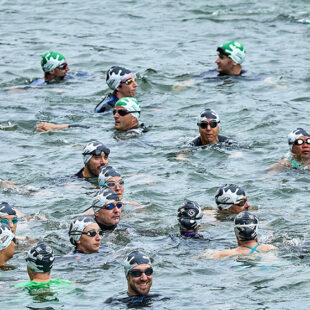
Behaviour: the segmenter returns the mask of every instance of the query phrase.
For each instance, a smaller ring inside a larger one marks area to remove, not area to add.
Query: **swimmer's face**
[[[14,219],[17,219],[17,216],[15,215],[6,215],[0,218],[0,223],[2,219],[3,220],[7,220],[8,222],[8,224],[7,224],[11,229],[14,235],[15,234],[16,234],[17,223],[13,224],[12,220],[15,221]]]
[[[98,252],[100,246],[101,238],[102,238],[98,233],[93,237],[89,236],[85,234],[82,234],[78,242],[77,247],[80,251],[86,254],[90,254],[93,253]],[[92,223],[90,224],[84,228],[83,232],[87,233],[89,231],[94,231],[99,232],[100,229],[97,223]]]
[[[122,116],[117,112],[121,110],[127,111],[127,109],[125,107],[121,106],[115,106],[114,110],[116,113],[114,114],[115,128],[115,129],[123,131],[125,131],[129,130],[135,126],[139,125],[138,124],[138,120],[130,113],[126,114],[127,115]]]
[[[114,191],[118,196],[120,200],[122,200],[124,192],[124,184],[122,178],[118,176],[113,177],[109,178],[107,182],[106,183],[105,187],[107,187]]]
[[[219,125],[217,124],[218,125],[214,128],[210,128],[212,127],[209,125],[204,129],[199,126],[199,131],[201,140],[203,145],[209,144],[212,143],[217,143],[218,141]],[[204,122],[216,121],[213,119],[206,119],[202,120],[202,124]]]
[[[64,62],[63,64],[55,69],[54,70],[55,77],[60,77],[60,78],[65,76],[70,69],[67,63],[68,62]]]
[[[218,57],[215,62],[217,65],[218,66],[217,70],[220,74],[224,74],[229,75],[233,73],[236,63],[230,58],[224,55],[220,54],[219,53]]]
[[[108,155],[107,155],[103,152],[99,155],[93,155],[86,165],[85,165],[88,170],[93,177],[97,177],[100,173],[100,168],[104,166],[108,165]]]
[[[228,207],[227,211],[232,213],[237,214],[243,211],[248,211],[248,210],[250,207],[250,205],[247,200],[247,196],[244,196],[237,200],[240,201],[240,204],[233,204],[229,209]]]
[[[136,88],[138,85],[136,82],[136,80],[133,74],[132,73],[125,79],[127,80],[122,81],[119,87],[116,88],[117,92],[118,96],[117,94],[118,99],[122,98],[123,97],[134,97],[136,93]]]
[[[132,275],[128,274],[126,278],[127,278],[128,286],[128,294],[133,295],[146,295],[149,293],[152,283],[152,275],[148,276],[144,273],[142,273],[140,277],[135,277]],[[132,270],[137,270],[144,271],[149,268],[152,267],[148,264],[140,264],[131,269]]]
[[[116,206],[111,210],[110,210],[102,208],[99,211],[95,212],[96,221],[101,224],[108,226],[112,226],[118,224],[121,218],[122,208],[117,208]]]
[[[303,144],[299,145],[294,144],[292,148],[292,153],[296,155],[297,157],[306,158],[310,158],[310,144],[308,144],[304,142]],[[310,138],[310,137],[306,136],[302,136],[295,140],[301,140],[305,141]]]

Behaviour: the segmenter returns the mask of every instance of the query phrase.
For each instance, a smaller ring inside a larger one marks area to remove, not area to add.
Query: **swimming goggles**
[[[68,65],[69,64],[65,63],[61,65],[57,67],[57,68],[61,70],[65,70],[68,66]]]
[[[204,121],[196,124],[200,127],[200,128],[205,129],[208,127],[209,124],[211,128],[216,128],[218,124],[218,122],[217,121],[213,121],[207,122],[208,121]]]
[[[83,235],[86,235],[90,237],[94,237],[98,234],[100,236],[104,235],[103,234],[103,231],[101,230],[98,231],[92,230],[86,232],[82,232]]]
[[[118,209],[122,208],[123,204],[122,202],[118,202],[114,203],[110,203],[106,205],[103,206],[102,209],[111,210],[113,210],[116,206]]]
[[[127,85],[131,85],[134,81],[136,84],[136,78],[130,78],[125,81],[121,83],[123,83]]]
[[[120,186],[124,186],[124,181],[122,180],[118,181],[120,182],[116,182],[114,181],[108,182],[102,185],[103,184],[99,184],[99,186],[103,186],[111,188],[118,186],[116,185]]]
[[[105,153],[108,157],[109,153],[109,151],[106,146],[102,145],[98,145],[100,146],[97,146],[95,150],[89,152],[89,151],[84,152],[82,155],[87,155],[87,154],[99,156],[101,153]]]
[[[0,219],[0,223],[3,223],[7,225],[11,222],[13,225],[17,223],[18,221],[18,219],[16,218],[11,219],[13,220],[4,219]]]
[[[140,277],[143,273],[147,276],[151,276],[153,273],[153,269],[154,268],[150,267],[144,270],[137,269],[129,270],[129,272],[128,273],[134,277]]]
[[[294,145],[303,145],[305,143],[310,144],[310,138],[305,139],[307,140],[297,139],[294,141]]]
[[[113,115],[115,115],[117,112],[120,116],[124,116],[131,113],[140,113],[140,111],[132,111],[122,110],[118,110],[114,109],[113,111]]]

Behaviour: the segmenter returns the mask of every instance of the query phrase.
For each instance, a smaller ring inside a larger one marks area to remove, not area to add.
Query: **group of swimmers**
[[[96,194],[90,208],[85,209],[84,214],[73,220],[68,231],[70,243],[75,247],[70,255],[91,254],[107,250],[101,247],[101,241],[103,232],[116,230],[120,221],[122,209],[125,204],[136,204],[123,202],[124,182],[120,174],[116,169],[108,165],[109,148],[100,142],[92,141],[85,146],[83,152],[84,167],[77,173],[76,177],[89,180],[98,179],[97,183],[100,189]],[[257,235],[258,218],[254,213],[249,211],[250,206],[245,191],[236,184],[225,184],[219,188],[215,196],[218,212],[224,212],[236,215],[234,219],[234,229],[238,244],[237,248],[207,255],[210,259],[245,254],[254,254],[276,249],[273,245],[259,243]],[[139,102],[134,98],[138,84],[134,75],[129,69],[113,65],[107,72],[106,79],[107,84],[112,91],[99,102],[95,108],[95,113],[109,113],[113,111],[116,130],[139,135],[146,130],[144,124],[139,122],[141,108]],[[30,282],[17,286],[29,286],[54,283],[67,284],[59,279],[51,280],[50,275],[54,260],[53,249],[43,242],[39,242],[29,250],[26,259]],[[270,168],[270,172],[287,168],[310,169],[310,136],[303,128],[298,128],[289,134],[288,141],[290,148],[289,155]],[[197,122],[199,129],[199,136],[189,143],[188,147],[198,147],[210,144],[222,144],[228,146],[238,146],[238,142],[219,134],[219,115],[213,110],[208,108],[200,113]],[[18,211],[7,203],[3,202],[0,208],[0,265],[5,266],[8,260],[13,257],[15,249],[16,239],[15,233],[18,220]],[[222,75],[242,76],[246,74],[241,65],[245,57],[245,50],[242,44],[236,41],[230,41],[218,47],[217,69],[215,74]],[[28,87],[39,87],[69,78],[69,67],[65,58],[62,54],[54,52],[47,52],[42,57],[41,65],[44,72],[44,78],[32,82]],[[183,238],[201,238],[199,232],[201,219],[206,211],[193,201],[186,201],[177,211],[180,234]],[[135,266],[146,265],[143,271],[133,272],[129,268],[125,274],[129,285],[135,279],[137,285],[147,289],[128,289],[128,295],[142,296],[148,294],[151,284],[150,278],[153,272],[151,268],[150,261],[145,254],[138,252],[130,255]],[[42,122],[35,127],[39,131],[55,130],[85,126],[80,124],[57,124]],[[213,76],[213,69],[201,75],[176,86],[176,90],[194,83],[195,79]]]

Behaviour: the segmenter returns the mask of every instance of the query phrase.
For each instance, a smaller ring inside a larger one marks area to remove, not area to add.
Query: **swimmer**
[[[290,150],[290,153],[286,155],[286,157],[282,159],[277,163],[268,169],[268,172],[279,172],[284,170],[288,168],[303,169],[310,169],[310,134],[306,132],[303,128],[298,128],[288,134],[288,142]]]
[[[217,205],[218,209],[221,213],[233,213],[237,214],[243,211],[247,211],[250,207],[250,205],[247,200],[247,197],[244,190],[240,187],[238,185],[232,184],[226,184],[221,186],[220,186],[215,195],[215,201]]]
[[[12,231],[9,226],[3,223],[0,223],[0,266],[6,266],[8,260],[12,258],[14,256],[15,252],[15,237]]]
[[[94,141],[89,143],[85,146],[82,154],[83,156],[84,166],[79,172],[75,174],[76,177],[81,178],[89,179],[98,177],[100,173],[100,169],[104,166],[108,166],[109,159],[110,149],[100,142]]]
[[[278,249],[274,246],[269,244],[264,244],[258,243],[257,233],[258,219],[255,214],[247,211],[244,211],[236,215],[234,222],[234,229],[236,237],[238,243],[238,247],[230,250],[225,250],[214,254],[207,257],[220,259],[225,257],[229,257],[237,255],[246,255],[257,254],[268,251]]]
[[[236,41],[230,41],[220,45],[217,49],[218,56],[215,62],[217,65],[217,70],[209,70],[198,75],[193,78],[179,83],[171,88],[177,91],[182,90],[189,86],[193,85],[197,80],[208,78],[216,78],[219,76],[239,76],[243,75],[247,72],[242,69],[241,65],[244,61],[246,52],[244,46],[240,42]]]
[[[222,143],[229,146],[238,146],[237,142],[231,139],[226,137],[219,134],[220,127],[219,126],[220,120],[218,114],[213,110],[208,108],[201,112],[197,120],[197,124],[199,128],[199,136],[189,143],[188,146],[192,147],[201,146],[212,144]]]
[[[135,250],[129,254],[126,260],[125,259],[124,269],[127,282],[127,296],[125,297],[110,298],[104,302],[110,304],[120,304],[124,303],[128,306],[132,305],[137,306],[148,306],[148,304],[152,298],[160,296],[159,294],[149,294],[152,284],[152,278],[153,270],[150,258],[145,254],[137,250]]]
[[[143,123],[139,124],[139,121],[141,110],[140,106],[138,102],[135,98],[128,97],[124,97],[117,101],[113,110],[114,119],[115,125],[115,129],[122,132],[126,132],[127,134],[140,135],[144,132],[147,131]]]
[[[93,208],[94,212],[95,221],[103,231],[114,231],[118,225],[121,219],[122,210],[123,204],[120,200],[119,196],[115,192],[110,189],[102,188],[96,195],[93,200],[92,204],[90,208]],[[86,212],[89,208],[85,210]]]
[[[18,220],[17,216],[16,211],[13,207],[6,202],[2,202],[0,205],[0,223],[3,223],[9,226],[13,233],[14,234],[16,234],[16,232]]]
[[[69,231],[70,240],[71,244],[75,246],[73,253],[79,253],[90,254],[98,252],[100,247],[100,243],[102,238],[103,232],[99,227],[95,220],[93,218],[87,217],[81,216],[83,217],[79,217],[72,222],[70,226]]]
[[[25,259],[27,263],[27,270],[30,280],[29,282],[17,284],[15,287],[37,287],[37,288],[46,286],[55,285],[59,286],[60,285],[67,285],[72,283],[66,280],[56,279],[51,279],[50,275],[53,264],[55,259],[53,251],[51,247],[43,242],[39,242],[31,248],[28,252]]]
[[[95,113],[100,113],[108,111],[113,109],[116,102],[120,99],[124,97],[134,97],[136,93],[136,88],[138,85],[135,77],[133,73],[129,70],[123,67],[116,66],[112,66],[107,72],[106,78],[106,82],[109,87],[113,92],[105,96],[98,104],[95,109]]]
[[[42,86],[47,84],[51,82],[59,81],[63,80],[67,77],[67,73],[70,69],[64,56],[60,53],[51,51],[52,52],[47,52],[42,55],[41,60],[41,67],[44,73],[44,78],[42,79],[38,79],[34,81],[29,85],[26,88],[37,86]]]
[[[123,97],[116,102],[113,110],[114,122],[114,126],[118,133],[124,135],[121,139],[126,139],[136,137],[147,131],[147,129],[143,123],[139,123],[139,121],[141,110],[140,106],[138,102],[135,98],[131,97]],[[61,124],[59,125],[51,123],[43,122],[36,125],[36,131],[42,132],[52,130],[58,130],[65,129],[73,127],[88,127],[83,125],[77,124]]]
[[[201,219],[203,215],[200,207],[196,202],[192,201],[187,201],[183,203],[183,204],[178,210],[178,219],[180,231],[181,236],[187,238],[203,238],[201,237],[203,236],[198,233],[200,226],[199,222]]]

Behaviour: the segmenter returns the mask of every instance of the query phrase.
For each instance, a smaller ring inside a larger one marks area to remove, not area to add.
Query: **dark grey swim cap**
[[[6,202],[2,202],[0,205],[0,217],[2,217],[8,215],[16,215],[16,212],[13,207]]]
[[[151,265],[151,261],[150,258],[143,253],[137,250],[133,251],[127,256],[127,257],[125,261],[124,266],[125,275],[127,276],[128,272],[133,268],[138,265],[144,264],[148,264]]]
[[[241,241],[253,240],[257,237],[257,233],[258,219],[256,215],[252,213],[247,211],[243,211],[236,216],[234,222],[234,229],[237,239]]]

